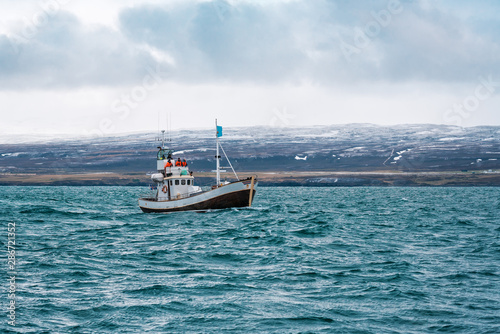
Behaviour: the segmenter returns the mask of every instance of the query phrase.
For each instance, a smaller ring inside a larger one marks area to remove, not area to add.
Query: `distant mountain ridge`
[[[466,128],[442,125],[414,125],[380,126],[368,124],[348,124],[344,125],[318,126],[298,128],[261,127],[225,128],[221,143],[236,169],[242,171],[394,171],[417,172],[492,170],[500,169],[500,126],[483,126]],[[95,172],[140,173],[154,170],[156,153],[159,142],[155,141],[157,134],[149,133],[112,137],[57,140],[42,143],[0,144],[0,173],[91,173]],[[177,156],[187,159],[193,171],[211,171],[214,167],[214,130],[183,130],[170,133],[173,140],[170,144]]]

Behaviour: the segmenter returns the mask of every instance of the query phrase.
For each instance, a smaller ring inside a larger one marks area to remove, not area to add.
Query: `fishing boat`
[[[195,177],[185,161],[178,158],[173,157],[173,150],[165,146],[165,131],[162,131],[161,145],[156,156],[157,171],[151,175],[152,185],[152,192],[149,196],[138,198],[139,206],[143,212],[154,212],[165,213],[179,211],[203,211],[236,207],[251,207],[258,183],[256,176],[240,180],[236,173],[219,140],[222,135],[222,127],[216,124],[216,132],[215,136],[216,148],[216,154],[215,184],[205,190],[195,184]],[[226,181],[221,182],[221,173],[226,172],[226,168],[231,168],[237,180],[232,182]],[[221,167],[221,149],[230,167]]]

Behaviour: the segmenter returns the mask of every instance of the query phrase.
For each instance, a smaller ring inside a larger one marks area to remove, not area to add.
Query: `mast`
[[[217,119],[215,120],[216,130],[216,182],[218,188],[220,185],[220,163],[219,146],[217,121]]]

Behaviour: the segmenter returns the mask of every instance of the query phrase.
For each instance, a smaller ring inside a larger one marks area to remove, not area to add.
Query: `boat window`
[[[175,185],[179,185],[179,180],[175,180]]]
[[[171,179],[170,181],[170,185],[173,185],[173,181]]]
[[[190,180],[187,180],[187,185],[190,185]]]
[[[186,185],[186,180],[181,180],[181,185]]]

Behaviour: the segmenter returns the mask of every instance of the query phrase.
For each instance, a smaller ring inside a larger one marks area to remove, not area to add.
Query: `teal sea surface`
[[[253,208],[229,209],[200,213],[144,214],[138,208],[137,199],[145,189],[134,187],[0,187],[0,213],[2,224],[2,308],[1,333],[500,333],[500,188],[379,188],[375,187],[341,188],[259,187]],[[9,324],[7,237],[9,223],[15,224],[15,274],[16,292],[15,327]]]

